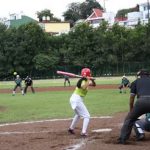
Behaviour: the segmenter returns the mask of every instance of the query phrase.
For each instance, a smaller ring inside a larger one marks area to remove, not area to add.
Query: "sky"
[[[81,3],[85,1],[86,0],[0,0],[1,3],[0,8],[0,18],[4,18],[5,17],[9,19],[9,14],[18,13],[23,12],[23,14],[33,18],[37,20],[37,16],[36,13],[37,11],[41,11],[45,9],[47,9],[51,10],[51,13],[53,13],[55,17],[59,18],[63,20],[63,16],[62,15],[67,9],[69,4],[73,2],[77,2]],[[116,13],[118,10],[128,8],[135,7],[137,3],[138,4],[147,2],[149,0],[105,0],[105,7],[108,12],[112,12]],[[104,7],[104,0],[97,0],[101,5],[102,6]]]

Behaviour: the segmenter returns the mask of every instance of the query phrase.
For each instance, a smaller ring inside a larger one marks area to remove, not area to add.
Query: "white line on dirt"
[[[97,132],[95,133],[104,132],[109,132],[113,130],[110,128],[100,128],[102,129],[97,129],[91,131],[93,132]]]
[[[80,142],[80,143],[70,146],[64,150],[77,150],[81,148],[81,146],[85,145],[85,143],[87,140],[86,139],[82,139]]]
[[[20,134],[32,134],[45,133],[49,133],[49,131],[45,131],[31,132],[23,132],[16,131],[12,132],[0,132],[0,135],[7,135]]]
[[[22,122],[12,123],[0,124],[0,127],[7,126],[15,125],[26,124],[40,123],[46,122],[50,122],[61,121],[67,121],[72,120],[72,118],[69,118],[65,119],[56,119],[44,120],[36,121]],[[91,117],[91,119],[108,119],[113,117],[111,116],[103,116],[99,117]]]

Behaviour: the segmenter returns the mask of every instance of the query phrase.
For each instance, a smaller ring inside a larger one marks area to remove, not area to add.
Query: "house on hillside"
[[[142,24],[148,23],[148,21],[150,17],[150,4],[146,2],[146,3],[139,4],[139,10],[142,14],[142,18],[141,16],[142,20],[140,20],[144,23]]]
[[[128,27],[135,27],[140,21],[143,25],[144,24],[148,23],[148,21],[150,17],[150,7],[148,3],[141,3],[143,4],[139,4],[139,11],[137,11],[131,12],[126,15],[127,17],[122,20],[120,20],[117,18],[115,18],[115,22],[118,22],[119,25],[122,25]]]
[[[10,19],[5,21],[4,24],[8,26],[8,28],[14,27],[17,28],[21,25],[30,23],[31,22],[35,22],[39,24],[43,30],[51,35],[58,35],[64,33],[68,33],[70,30],[70,23],[68,22],[56,22],[52,21],[54,22],[50,21],[50,20],[50,18],[46,17],[44,20],[44,17],[42,22],[38,22],[38,21],[31,18],[27,16],[22,14],[23,13],[18,14],[14,13],[15,14],[10,14]],[[49,20],[47,20],[45,19],[49,19]]]
[[[123,26],[126,25],[127,19],[129,18],[125,17],[117,17],[119,18],[115,18],[115,22],[118,23],[118,24]]]
[[[17,28],[22,25],[27,24],[31,22],[37,22],[37,21],[27,16],[22,14],[23,13],[18,14],[14,13],[15,14],[10,14],[10,19],[5,21],[4,23],[7,27],[8,25],[8,28],[14,27]]]
[[[103,20],[107,21],[110,26],[113,25],[114,21],[114,15],[115,17],[114,13],[110,12],[104,12],[104,11],[97,8],[94,8],[92,14],[84,21],[87,22],[93,26],[94,27],[98,27]]]

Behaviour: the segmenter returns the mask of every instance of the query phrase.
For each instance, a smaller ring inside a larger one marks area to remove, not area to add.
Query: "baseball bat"
[[[82,78],[84,76],[77,75],[73,73],[66,72],[62,71],[57,71],[57,74],[66,75],[72,77]],[[93,77],[89,77],[89,79],[94,79],[95,80]]]
[[[57,74],[66,75],[71,77],[75,77],[82,78],[82,76],[74,74],[75,73],[71,73],[62,71],[57,71]]]

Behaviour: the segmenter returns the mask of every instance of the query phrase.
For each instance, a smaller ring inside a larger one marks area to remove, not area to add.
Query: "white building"
[[[129,27],[133,27],[137,25],[139,21],[143,24],[144,24],[148,23],[148,19],[150,14],[150,5],[148,10],[148,5],[150,4],[146,3],[141,3],[143,4],[139,4],[139,11],[135,12],[131,12],[127,14],[127,19],[123,21],[119,21],[119,23],[118,21],[119,25],[123,25]]]
[[[139,11],[143,13],[142,14],[143,16],[141,21],[145,24],[146,23],[148,23],[148,21],[150,13],[150,4],[146,3],[142,3],[144,4],[140,4],[139,7]],[[149,7],[149,8],[148,9],[148,7]],[[148,14],[149,14],[149,15],[148,16]]]

